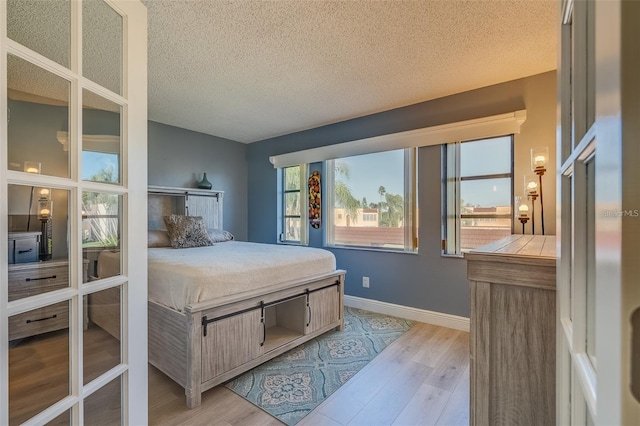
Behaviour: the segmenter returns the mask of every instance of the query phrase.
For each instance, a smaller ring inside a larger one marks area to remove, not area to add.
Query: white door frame
[[[559,33],[560,37],[558,109],[558,249],[557,382],[557,424],[593,424],[597,425],[636,424],[640,416],[640,402],[631,395],[631,315],[640,305],[640,162],[640,57],[637,53],[637,42],[640,38],[640,6],[638,2],[615,0],[604,1],[564,0]],[[590,195],[587,183],[594,170],[587,172],[586,164],[595,160],[594,201],[591,208],[594,218],[590,224],[587,213]],[[588,287],[589,279],[595,276],[595,295]],[[596,323],[590,331],[588,319],[594,315]],[[595,355],[586,342],[595,339]],[[593,309],[588,306],[589,298],[594,301]]]
[[[147,306],[146,232],[147,214],[147,10],[138,0],[104,0],[123,17],[123,56],[122,95],[115,94],[80,76],[82,67],[82,2],[74,0],[71,4],[71,53],[70,70],[7,38],[7,5],[4,0],[0,3],[0,111],[7,112],[7,53],[10,52],[71,81],[70,114],[70,138],[69,142],[71,171],[70,179],[38,175],[37,182],[68,190],[70,195],[69,229],[70,288],[56,292],[56,298],[65,297],[72,301],[70,336],[70,362],[71,390],[70,395],[31,419],[26,423],[43,424],[71,409],[74,424],[83,424],[83,402],[86,397],[116,377],[122,376],[123,424],[144,424],[148,423]],[[121,363],[95,380],[83,386],[82,379],[82,296],[97,290],[82,284],[82,268],[80,240],[81,220],[81,195],[83,190],[106,190],[104,185],[82,181],[79,173],[81,152],[79,136],[82,132],[82,88],[88,88],[94,92],[122,106],[122,186],[110,187],[109,192],[123,195],[122,248],[123,257],[122,275],[111,280],[112,284],[123,285]],[[0,383],[0,424],[9,424],[8,405],[8,316],[34,308],[38,304],[48,304],[46,295],[35,302],[27,299],[9,303],[7,292],[7,268],[2,268],[0,275]],[[7,170],[7,120],[0,120],[0,195],[0,259],[7,259],[8,201],[6,195],[9,184],[32,184],[36,181],[23,173]]]

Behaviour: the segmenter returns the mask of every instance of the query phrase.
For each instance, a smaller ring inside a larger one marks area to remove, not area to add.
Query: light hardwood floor
[[[390,345],[372,361],[299,423],[300,426],[371,425],[469,425],[469,337],[468,333],[421,323],[417,324]],[[68,368],[64,368],[68,358],[68,336],[66,329],[16,343],[10,351],[10,370],[15,381],[10,387],[10,399],[12,403],[12,423],[18,423],[37,413],[38,405],[47,406],[68,391]],[[261,425],[282,425],[278,420],[221,385],[204,393],[202,397],[202,405],[192,410],[186,409],[184,390],[178,385],[154,367],[149,366],[149,424],[154,425]],[[100,328],[91,326],[85,334],[85,377],[88,381],[117,363],[119,358],[119,343]],[[109,425],[119,422],[119,382],[113,384],[89,398],[85,407],[86,420],[92,425]],[[54,423],[63,425],[68,423],[68,417]],[[55,399],[48,401],[48,395]]]
[[[300,426],[373,425],[469,425],[469,333],[421,323],[418,323],[390,345],[372,361],[299,423]],[[183,389],[156,369],[149,366],[149,424],[157,425],[282,425],[278,420],[221,385],[204,393],[202,397],[202,405],[192,410],[186,408]]]

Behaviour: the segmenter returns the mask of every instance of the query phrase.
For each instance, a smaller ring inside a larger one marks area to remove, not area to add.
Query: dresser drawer
[[[9,268],[8,277],[8,290],[9,301],[15,300],[60,289],[69,287],[69,271],[67,262],[58,262],[53,264],[37,263],[30,267],[22,265]]]
[[[9,317],[9,341],[53,331],[68,328],[69,324],[69,302],[66,301]]]

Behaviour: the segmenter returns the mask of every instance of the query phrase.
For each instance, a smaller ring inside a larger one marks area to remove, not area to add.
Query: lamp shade
[[[538,180],[537,176],[532,174],[529,174],[524,176],[524,192],[526,196],[537,195],[538,193]]]
[[[531,170],[534,171],[544,169],[546,169],[549,159],[549,147],[545,146],[540,147],[535,147],[531,149]]]

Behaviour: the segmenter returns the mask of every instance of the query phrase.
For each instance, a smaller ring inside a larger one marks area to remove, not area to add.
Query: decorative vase
[[[201,189],[209,189],[209,191],[212,187],[212,185],[207,179],[207,174],[206,171],[203,175],[203,176],[202,180],[197,183],[197,187]]]

